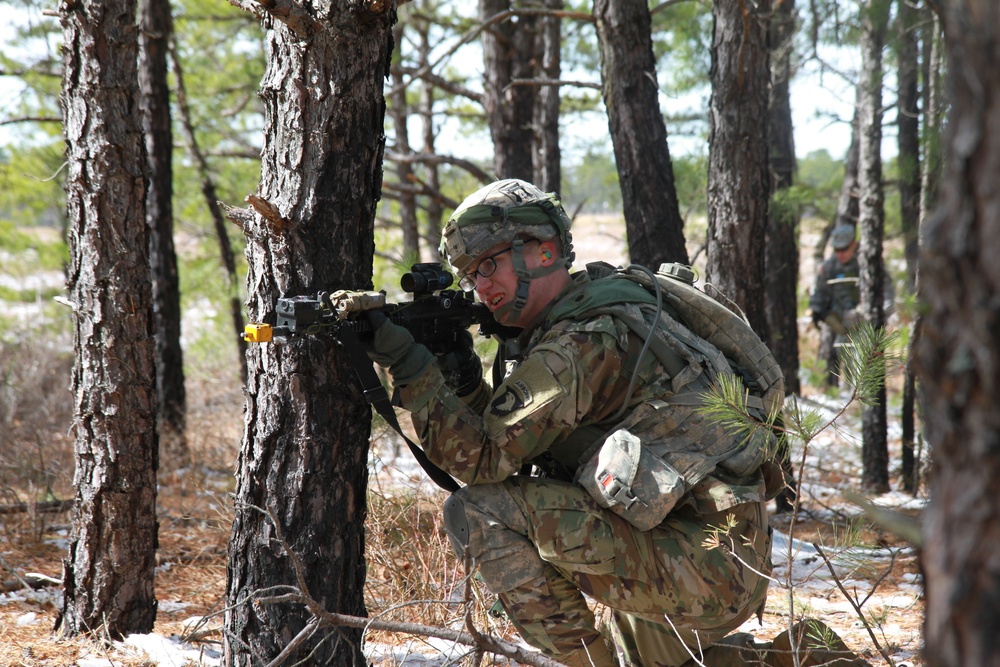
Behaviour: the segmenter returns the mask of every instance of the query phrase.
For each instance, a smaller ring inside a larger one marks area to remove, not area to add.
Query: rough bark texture
[[[303,565],[306,593],[330,611],[364,616],[364,537],[370,409],[360,393],[349,357],[329,339],[304,339],[249,348],[244,437],[237,472],[236,513],[231,534],[227,594],[229,607],[224,624],[225,664],[250,667],[272,661],[306,625],[310,617],[301,604],[257,601],[273,586],[298,586],[288,551]],[[381,189],[385,108],[383,87],[392,48],[391,27],[395,20],[394,4],[315,2],[298,23],[267,19],[269,57],[260,95],[265,109],[264,142],[256,221],[248,225],[248,290],[250,319],[267,322],[280,295],[314,294],[317,290],[370,289],[374,242],[374,216]],[[328,629],[314,633],[288,654],[287,664],[364,665],[358,630]]]
[[[919,67],[918,30],[920,13],[910,0],[897,0],[898,105],[897,115],[900,210],[905,247],[907,291],[912,294],[916,291],[921,188],[919,100],[918,89]],[[901,417],[902,437],[901,476],[904,490],[916,491],[914,437],[915,386],[912,366],[909,355],[904,370],[903,400]],[[916,327],[912,327],[911,339],[917,335]]]
[[[536,88],[525,85],[510,85],[513,79],[530,79],[534,77],[533,59],[535,46],[537,17],[532,16],[514,16],[507,19],[491,22],[480,36],[484,59],[483,101],[495,151],[494,162],[495,176],[500,179],[515,178],[531,181],[534,177],[532,150],[533,134],[532,123]],[[486,22],[498,14],[509,11],[514,4],[510,0],[479,0],[480,20]]]
[[[173,239],[172,186],[172,162],[173,140],[171,127],[170,92],[167,79],[169,43],[172,31],[171,8],[169,0],[140,0],[140,22],[139,83],[142,94],[143,126],[149,163],[149,184],[146,203],[146,212],[150,228],[150,263],[152,274],[153,305],[156,336],[157,419],[162,462],[174,468],[188,465],[189,454],[185,432],[186,414],[186,397],[181,340],[181,315],[177,258]]]
[[[884,199],[881,152],[882,134],[882,54],[888,22],[889,0],[871,0],[862,7],[861,34],[862,68],[859,92],[859,159],[858,182],[860,192],[859,211],[860,245],[858,249],[860,288],[859,314],[875,328],[885,326],[884,292],[885,273],[882,254],[884,231]],[[886,394],[884,383],[873,397],[873,404],[864,406],[862,416],[862,457],[863,461],[862,488],[873,493],[883,493],[889,490]]]
[[[136,7],[134,0],[85,0],[62,6],[64,80],[62,102],[68,166],[66,186],[70,245],[69,294],[75,306],[74,344],[76,353],[72,384],[75,400],[75,495],[69,553],[64,563],[64,604],[60,623],[64,635],[95,631],[115,637],[151,631],[155,620],[154,569],[158,535],[155,514],[157,453],[155,352],[145,204],[146,159],[141,128],[137,71]]]
[[[561,154],[559,142],[560,87],[546,85],[539,88],[536,94],[533,125],[534,131],[534,183],[547,192],[561,192]],[[556,16],[543,16],[537,20],[539,34],[536,57],[538,65],[537,77],[541,79],[559,80],[561,70],[561,19]],[[548,9],[560,11],[563,7],[563,0],[543,0],[542,5]]]
[[[706,281],[716,287],[727,300],[744,312],[754,330],[767,339],[767,319],[764,312],[764,254],[762,241],[765,237],[770,189],[767,140],[768,92],[770,79],[767,29],[770,4],[767,0],[754,4],[740,0],[718,0],[713,4],[714,22],[712,52],[708,192],[708,241]]]
[[[936,11],[926,5],[921,5],[921,69],[924,85],[921,93],[923,130],[920,195],[919,228],[923,229],[932,209],[937,206],[937,196],[940,178],[941,152],[941,103],[940,98],[942,73],[941,23]],[[918,405],[921,412],[926,414],[926,408],[919,400],[916,384],[914,361],[923,326],[923,314],[919,309],[914,317],[907,355],[906,379],[904,383],[901,423],[903,454],[904,489],[914,491],[919,488],[920,463],[915,445],[916,435],[915,413]],[[920,294],[920,272],[918,263],[914,289]]]
[[[911,0],[898,0],[896,4],[898,13],[896,18],[898,73],[898,106],[897,111],[900,208],[907,267],[907,289],[912,293],[915,285],[918,249],[918,231],[921,185],[918,77],[919,68],[917,31],[920,15]]]
[[[1000,382],[1000,188],[1000,47],[1000,8],[994,0],[951,0],[944,12],[951,107],[940,208],[924,225],[921,250],[920,279],[926,314],[918,354],[918,369],[926,410],[926,435],[937,461],[928,506],[923,515],[924,541],[922,563],[926,581],[925,655],[927,667],[999,665],[1000,657],[996,623],[1000,613],[1000,505],[996,502],[1000,472],[1000,413],[997,409]]]
[[[795,0],[780,0],[775,4],[768,29],[768,38],[771,62],[771,84],[768,112],[768,155],[773,203],[769,211],[765,248],[765,308],[768,325],[768,345],[782,369],[786,393],[798,394],[800,390],[797,313],[798,301],[797,286],[799,281],[798,234],[799,211],[790,203],[782,200],[782,194],[793,185],[796,166],[792,117],[789,90],[792,44],[795,31]]]
[[[658,101],[658,88],[651,36],[651,20],[648,5],[642,0],[595,0],[593,10],[601,53],[602,96],[607,110],[622,196],[630,261],[655,269],[663,262],[689,263],[684,237],[665,125]]]

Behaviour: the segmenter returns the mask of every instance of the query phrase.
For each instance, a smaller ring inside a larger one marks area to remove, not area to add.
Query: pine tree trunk
[[[641,0],[595,0],[593,10],[601,53],[602,94],[607,111],[622,196],[630,260],[655,270],[664,262],[689,263],[664,121],[658,102],[658,88],[651,35],[651,19],[647,3]]]
[[[920,161],[920,126],[918,84],[919,65],[918,28],[919,13],[909,0],[899,0],[897,4],[898,60],[898,110],[897,114],[900,209],[905,248],[907,288],[911,294],[916,292],[920,207],[921,166]],[[903,490],[916,492],[914,432],[915,383],[909,354],[904,369],[903,405],[901,417],[902,435],[901,474]],[[911,327],[911,339],[917,334],[915,327]]]
[[[859,188],[860,192],[859,211],[860,245],[858,250],[860,286],[859,314],[876,329],[885,325],[884,295],[886,274],[883,263],[884,209],[881,150],[882,136],[882,54],[888,22],[889,0],[872,0],[862,7],[861,35],[862,69],[859,93]],[[883,382],[872,398],[872,404],[864,406],[862,414],[862,454],[863,462],[862,487],[868,492],[883,493],[889,489],[886,401],[886,390]]]
[[[60,627],[65,636],[94,631],[114,638],[151,631],[155,620],[154,569],[158,534],[155,513],[157,455],[155,346],[149,264],[149,236],[146,220],[146,157],[143,143],[137,72],[138,43],[135,0],[81,0],[63,11],[63,120],[67,143],[68,172],[66,182],[70,250],[69,295],[75,305],[74,345],[76,353],[72,384],[75,400],[75,496],[69,552],[64,564],[64,598]]]
[[[1000,472],[1000,411],[996,410],[1000,387],[1000,274],[997,259],[1000,249],[996,210],[1000,210],[1000,168],[996,159],[1000,152],[1000,69],[1000,8],[994,0],[954,0],[943,4],[951,106],[939,210],[923,224],[920,279],[926,313],[917,358],[928,443],[935,453],[935,471],[923,522],[922,565],[926,580],[925,657],[927,667],[1000,665],[1000,645],[995,631],[1000,587],[1000,504],[996,502]]]
[[[444,205],[440,195],[441,189],[439,168],[435,162],[429,162],[424,173],[424,181],[431,193],[426,202],[426,221],[425,228],[431,255],[431,261],[443,262],[444,258],[440,250],[440,231],[444,225]],[[420,114],[422,121],[422,153],[433,156],[436,152],[436,140],[438,129],[434,121],[435,86],[429,81],[420,81]],[[428,23],[419,24],[418,67],[423,68],[430,62],[431,42]]]
[[[898,158],[900,206],[907,270],[907,288],[912,293],[915,287],[918,251],[918,227],[920,211],[920,188],[921,180],[920,157],[920,127],[918,85],[919,66],[917,36],[917,23],[920,16],[911,0],[898,0],[896,4],[898,12],[897,18],[898,46],[898,103],[897,116],[898,138]]]
[[[498,179],[517,178],[529,181],[534,177],[532,152],[533,135],[532,122],[536,88],[524,85],[510,85],[514,79],[530,79],[534,77],[533,60],[537,18],[532,16],[519,16],[491,22],[482,33],[481,42],[484,58],[483,101],[495,151],[494,163],[495,175]],[[513,4],[510,0],[479,0],[480,20],[485,22],[497,15],[510,10]]]
[[[713,5],[714,29],[712,44],[712,92],[710,104],[710,145],[708,187],[708,220],[709,230],[706,279],[745,314],[754,330],[764,339],[768,338],[767,321],[764,311],[764,254],[762,241],[765,237],[770,189],[767,130],[769,85],[770,81],[767,29],[770,2],[764,1],[752,6],[737,0],[716,0]]]
[[[561,192],[561,154],[559,142],[560,94],[559,86],[544,85],[539,88],[536,95],[533,125],[535,129],[534,156],[534,183],[547,192]],[[559,80],[561,68],[561,19],[556,16],[539,17],[537,23],[540,37],[537,46],[538,77],[550,80]],[[559,10],[563,8],[563,0],[544,0],[542,4],[548,9]]]
[[[171,127],[170,92],[167,79],[169,45],[172,33],[171,6],[169,0],[140,0],[140,30],[139,84],[142,92],[143,126],[149,163],[149,185],[146,204],[150,230],[150,264],[152,272],[153,307],[156,332],[156,365],[160,459],[172,468],[185,467],[190,461],[185,431],[186,417],[186,397],[181,338],[181,313],[178,269],[173,234],[174,229],[172,205],[173,188],[172,169],[173,136]]]
[[[941,76],[941,24],[936,11],[932,8],[924,5],[921,12],[921,69],[924,86],[922,91],[923,127],[919,219],[919,228],[924,229],[932,208],[936,208],[941,164],[941,125],[940,120],[942,105],[940,100]],[[922,334],[924,316],[919,309],[914,316],[907,353],[907,360],[903,392],[903,401],[901,423],[903,455],[902,470],[906,490],[916,493],[920,485],[920,462],[917,454],[916,421],[915,416],[918,406],[921,413],[927,412],[917,389],[915,362],[919,341]],[[914,288],[919,296],[922,292],[919,263]]]
[[[789,89],[792,45],[795,32],[795,0],[786,0],[775,7],[768,28],[768,38],[771,63],[771,88],[768,111],[768,160],[771,174],[772,206],[769,210],[765,247],[765,308],[768,325],[768,345],[782,369],[786,394],[800,393],[797,311],[798,305],[797,287],[799,280],[798,239],[799,210],[780,195],[793,185],[796,161]]]
[[[274,586],[299,587],[292,564],[302,564],[307,594],[330,611],[363,617],[364,539],[370,409],[360,393],[349,356],[330,339],[304,337],[285,344],[256,345],[249,348],[244,437],[237,472],[236,511],[230,543],[225,630],[225,664],[247,667],[272,661],[306,626],[311,617],[300,603],[258,601]],[[268,63],[260,94],[265,110],[262,172],[254,222],[247,223],[248,293],[251,320],[261,321],[270,316],[279,295],[314,295],[320,290],[370,288],[374,245],[374,215],[381,188],[385,108],[383,88],[392,49],[393,5],[373,4],[360,7],[328,2],[301,16],[270,17],[268,36]],[[287,664],[364,665],[359,631],[327,627],[307,637],[289,653]]]

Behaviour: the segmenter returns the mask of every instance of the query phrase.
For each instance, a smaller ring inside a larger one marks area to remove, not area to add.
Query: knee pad
[[[469,543],[469,525],[464,503],[456,494],[452,494],[445,502],[443,508],[443,521],[444,529],[459,557],[463,559]]]

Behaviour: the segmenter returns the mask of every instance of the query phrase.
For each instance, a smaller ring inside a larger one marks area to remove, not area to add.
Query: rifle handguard
[[[328,298],[332,309],[337,312],[339,319],[345,319],[352,313],[381,309],[386,306],[386,292],[375,292],[340,290],[330,294]]]

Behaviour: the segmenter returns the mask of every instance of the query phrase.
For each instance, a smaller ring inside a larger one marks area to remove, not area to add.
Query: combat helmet
[[[514,300],[506,306],[506,310],[513,310],[515,318],[526,302],[530,280],[571,265],[574,258],[570,230],[571,222],[555,193],[546,193],[533,184],[517,179],[504,179],[490,184],[469,195],[454,212],[443,230],[441,249],[459,276],[480,256],[492,247],[507,243],[511,244],[514,270],[519,279]],[[561,256],[551,266],[527,270],[524,258],[523,247],[526,240],[548,241],[558,238]]]

